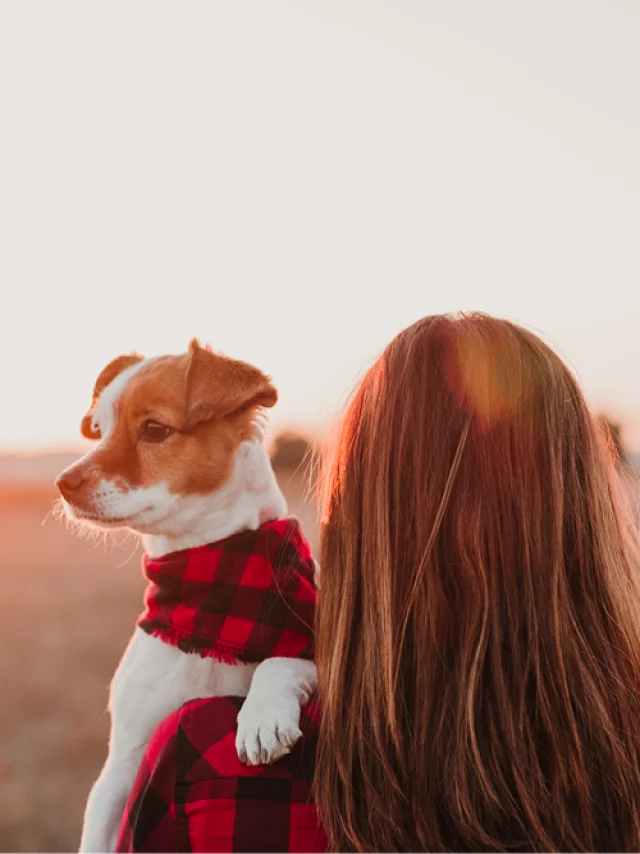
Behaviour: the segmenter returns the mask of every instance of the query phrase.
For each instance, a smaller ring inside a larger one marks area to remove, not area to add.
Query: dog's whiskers
[[[45,515],[40,524],[44,526],[47,521],[52,518],[60,519],[64,517],[64,509],[62,501],[59,497],[58,499],[53,500],[52,505],[48,511]]]

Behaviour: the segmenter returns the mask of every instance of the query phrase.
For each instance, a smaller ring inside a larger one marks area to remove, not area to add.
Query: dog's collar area
[[[186,652],[229,662],[258,662],[273,656],[312,658],[315,603],[314,563],[309,546],[296,519],[286,518],[270,522],[254,530],[245,530],[214,543],[168,554],[158,558],[143,556],[143,571],[149,582],[145,595],[145,609],[138,619],[138,627]]]

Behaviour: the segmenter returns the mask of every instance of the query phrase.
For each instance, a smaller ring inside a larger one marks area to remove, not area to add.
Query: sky
[[[632,0],[523,0],[519,2],[426,2],[362,0],[203,2],[84,2],[7,0],[0,4],[0,354],[2,389],[0,449],[76,445],[95,377],[114,356],[134,350],[147,355],[183,351],[194,336],[271,374],[281,393],[273,424],[326,425],[336,418],[352,385],[396,332],[425,314],[478,309],[517,321],[541,335],[574,369],[592,405],[624,420],[631,449],[640,450],[640,4]]]

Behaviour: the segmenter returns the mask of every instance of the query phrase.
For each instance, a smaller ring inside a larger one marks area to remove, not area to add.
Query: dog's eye
[[[173,432],[173,429],[167,426],[152,420],[146,420],[141,426],[139,436],[141,440],[149,442],[160,442],[167,438]]]

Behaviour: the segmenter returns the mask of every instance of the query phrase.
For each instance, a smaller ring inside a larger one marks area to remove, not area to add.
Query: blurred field
[[[0,851],[77,851],[83,809],[88,792],[105,758],[108,733],[108,717],[105,711],[108,685],[140,610],[143,587],[139,550],[133,538],[109,545],[75,537],[61,522],[47,516],[55,496],[53,490],[38,485],[36,477],[30,485],[0,485],[0,586],[0,667],[2,694],[0,705]],[[296,514],[312,543],[316,537],[315,507],[307,500],[304,480],[286,460],[278,465],[278,476],[289,503],[290,513]]]

